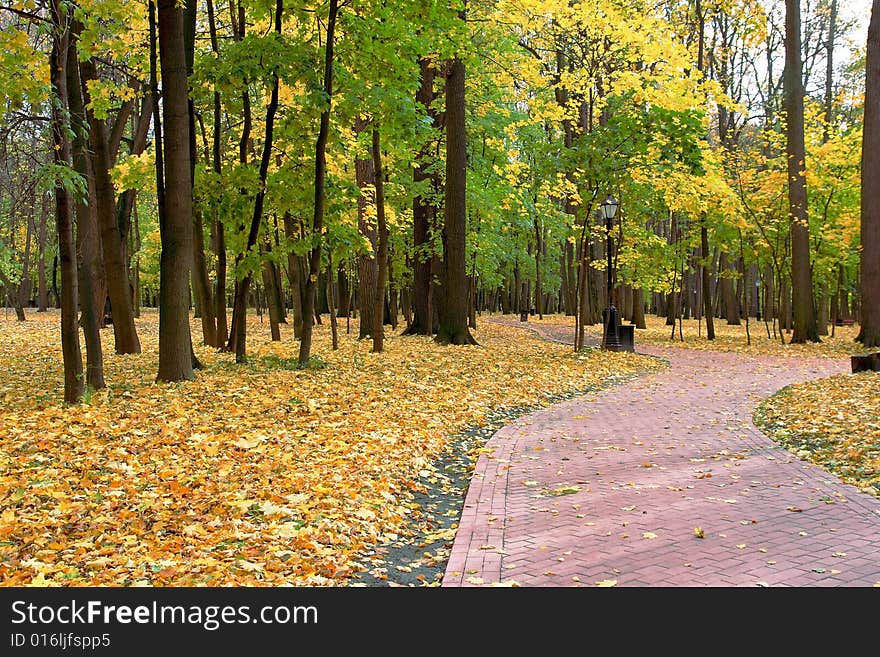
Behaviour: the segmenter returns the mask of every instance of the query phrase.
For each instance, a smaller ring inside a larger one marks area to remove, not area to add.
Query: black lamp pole
[[[603,349],[611,351],[620,351],[622,347],[618,331],[618,312],[613,303],[612,296],[613,283],[612,278],[612,221],[620,204],[610,193],[600,207],[605,220],[606,228],[607,282],[607,296],[608,306],[605,312],[605,322],[603,340]]]

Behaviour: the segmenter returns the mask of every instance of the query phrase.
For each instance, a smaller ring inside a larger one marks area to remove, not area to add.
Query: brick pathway
[[[848,371],[848,362],[827,359],[801,360],[667,348],[639,348],[643,352],[669,359],[671,368],[617,387],[561,403],[524,417],[496,432],[476,465],[442,586],[475,586],[514,582],[522,586],[594,586],[599,582],[621,586],[869,586],[880,581],[880,500],[842,483],[821,468],[800,460],[774,443],[752,424],[751,415],[758,402],[787,384]]]

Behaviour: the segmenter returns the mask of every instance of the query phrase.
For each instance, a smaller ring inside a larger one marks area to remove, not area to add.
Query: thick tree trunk
[[[642,329],[646,329],[644,294],[642,288],[636,288],[633,292],[633,314],[632,321],[636,328]]]
[[[805,169],[804,119],[804,92],[802,75],[800,19],[800,0],[786,0],[785,38],[784,106],[786,114],[788,193],[792,258],[791,269],[793,300],[792,305],[794,330],[791,343],[819,342],[813,298]]]
[[[866,347],[880,347],[880,186],[878,182],[880,178],[880,0],[873,0],[868,35],[866,62],[866,86],[861,177],[861,255],[860,278],[861,304],[861,329],[857,338]]]
[[[466,227],[466,197],[467,151],[465,120],[465,64],[457,58],[450,63],[446,81],[446,133],[447,139],[446,158],[445,211],[443,235],[444,254],[442,283],[443,289],[443,302],[440,308],[437,341],[442,344],[473,345],[477,343],[468,330],[467,320]]]
[[[174,0],[158,0],[158,33],[159,57],[163,88],[162,118],[164,131],[163,140],[164,207],[160,207],[159,223],[161,244],[159,310],[159,362],[157,381],[193,380],[193,358],[189,316],[189,282],[192,257],[193,221],[187,78],[184,36],[184,13]]]

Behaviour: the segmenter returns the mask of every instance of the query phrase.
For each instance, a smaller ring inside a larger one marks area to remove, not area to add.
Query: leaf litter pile
[[[862,372],[857,374],[845,374],[789,386],[761,404],[755,414],[755,422],[769,435],[799,457],[822,466],[846,482],[880,498],[880,372]]]
[[[296,368],[298,344],[284,325],[281,343],[268,341],[268,327],[252,316],[248,330],[249,364],[236,366],[233,355],[195,346],[204,366],[193,383],[155,384],[159,319],[149,310],[136,322],[144,353],[124,356],[113,354],[112,327],[102,331],[107,390],[92,394],[82,406],[64,407],[58,314],[29,314],[27,323],[0,317],[0,338],[7,347],[0,385],[0,585],[219,586],[344,585],[369,568],[378,548],[408,535],[430,536],[439,527],[414,499],[430,480],[442,488],[446,474],[434,464],[450,452],[455,433],[490,424],[501,410],[547,405],[557,395],[593,388],[661,365],[654,358],[589,350],[576,355],[568,347],[539,340],[518,329],[482,322],[474,333],[481,347],[441,347],[427,337],[387,337],[384,354],[370,354],[370,341],[357,342],[356,321],[348,334],[340,320],[340,350],[331,352],[328,322],[315,327],[313,368]],[[200,326],[193,321],[193,336],[200,337]]]

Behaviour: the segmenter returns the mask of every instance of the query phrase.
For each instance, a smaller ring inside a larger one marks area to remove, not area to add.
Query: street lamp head
[[[612,194],[608,194],[601,205],[602,214],[604,219],[609,220],[613,219],[619,206],[619,202]]]

